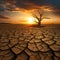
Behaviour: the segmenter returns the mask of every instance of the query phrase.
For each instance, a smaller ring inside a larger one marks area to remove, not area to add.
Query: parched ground
[[[40,27],[42,28],[32,27],[24,26],[16,25],[4,24],[0,24],[0,60],[60,60],[60,27]]]

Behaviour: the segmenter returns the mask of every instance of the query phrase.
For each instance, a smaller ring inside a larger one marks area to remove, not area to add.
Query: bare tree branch
[[[35,18],[39,21],[39,20],[38,16],[34,15],[32,16]]]
[[[34,22],[38,23],[35,19]]]
[[[34,23],[35,22],[39,25],[37,26],[41,26],[41,21],[44,19],[51,19],[47,17],[43,17],[43,13],[40,13],[42,12],[38,9],[37,11],[38,15],[34,14],[33,13],[33,17],[37,19],[37,22],[35,19]]]
[[[43,19],[51,19],[48,17],[43,17]]]

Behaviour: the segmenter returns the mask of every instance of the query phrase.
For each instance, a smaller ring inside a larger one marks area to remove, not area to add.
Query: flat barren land
[[[19,25],[17,25],[13,24],[15,25],[11,24],[0,24],[0,60],[60,60],[60,26],[55,25],[51,26],[46,25],[46,26],[40,28],[38,27],[34,27]]]

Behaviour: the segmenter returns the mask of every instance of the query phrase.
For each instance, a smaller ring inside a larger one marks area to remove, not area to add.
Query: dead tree
[[[50,19],[48,18],[43,16],[43,13],[39,10],[37,10],[38,15],[34,14],[33,15],[34,19],[35,17],[34,22],[36,22],[38,26],[41,26],[41,23],[43,19]]]

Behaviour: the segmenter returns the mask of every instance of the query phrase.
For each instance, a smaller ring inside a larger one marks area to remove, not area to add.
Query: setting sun
[[[28,18],[28,24],[34,24],[34,18],[32,17],[30,18]]]

